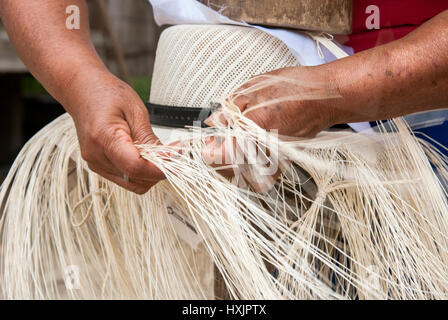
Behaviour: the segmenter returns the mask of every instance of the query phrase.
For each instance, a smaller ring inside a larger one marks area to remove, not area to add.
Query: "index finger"
[[[125,175],[131,178],[136,178],[149,181],[158,181],[166,178],[165,176],[159,168],[158,168],[152,163],[142,158],[138,150],[135,146],[130,136],[122,130],[115,138],[113,142],[105,152],[106,156],[113,165]]]

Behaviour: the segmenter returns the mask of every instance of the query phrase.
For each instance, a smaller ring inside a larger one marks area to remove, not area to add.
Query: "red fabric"
[[[357,52],[381,45],[400,38],[412,31],[420,25],[443,11],[448,10],[448,0],[354,0],[352,35],[348,36],[348,41],[344,44],[350,46]],[[376,5],[379,9],[380,30],[367,30],[366,21],[371,14],[370,12],[366,12],[366,8],[371,5]]]

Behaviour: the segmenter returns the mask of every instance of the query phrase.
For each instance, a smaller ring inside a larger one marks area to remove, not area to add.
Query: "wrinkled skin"
[[[404,38],[324,65],[313,67],[294,67],[275,70],[266,74],[294,79],[299,83],[306,83],[310,86],[320,89],[330,95],[335,91],[339,94],[341,98],[323,98],[319,100],[297,100],[279,104],[273,104],[250,112],[251,108],[262,102],[306,92],[306,87],[281,82],[237,98],[235,103],[248,117],[266,129],[278,128],[281,134],[303,137],[312,137],[324,129],[336,124],[354,122],[381,120],[417,112],[448,107],[448,10],[432,19]],[[256,76],[256,80],[249,80],[239,90],[250,87],[259,82],[260,78]],[[213,126],[213,117],[207,123]]]
[[[337,124],[355,122],[381,120],[417,112],[448,107],[448,10],[432,19],[404,38],[382,46],[374,48],[328,64],[314,67],[294,67],[275,70],[264,75],[294,79],[298,84],[287,83],[280,81],[269,86],[240,96],[234,101],[243,114],[265,129],[278,129],[279,134],[300,137],[313,137],[321,131]],[[323,98],[318,100],[299,99],[292,101],[271,104],[257,109],[258,104],[280,98],[308,92],[310,87],[321,90]],[[208,148],[202,153],[209,162],[213,162],[213,158],[218,159],[223,163],[227,152],[225,143],[210,140]],[[226,122],[224,117],[218,112],[205,121],[211,126]],[[247,181],[258,191],[266,191],[279,172],[271,179],[266,179],[264,186]],[[263,81],[263,77],[256,77],[243,85],[237,92],[250,88]],[[340,98],[333,98],[335,92]],[[226,171],[226,176],[232,172]]]
[[[134,142],[141,144],[158,144],[159,142],[153,133],[150,125],[147,110],[136,93],[126,83],[108,74],[104,74],[98,79],[93,79],[92,85],[73,96],[73,105],[77,106],[72,114],[77,130],[82,156],[87,162],[90,169],[108,179],[138,194],[144,193],[160,180],[164,178],[162,173],[148,162],[140,157],[138,150],[134,147]],[[124,181],[122,177],[123,173],[131,178],[130,182]]]
[[[134,145],[136,141],[141,144],[159,144],[158,140],[151,129],[148,113],[143,103],[133,89],[110,73],[99,58],[90,39],[86,0],[48,0],[32,1],[0,0],[0,13],[5,27],[16,50],[30,71],[44,86],[53,97],[58,100],[73,118],[76,128],[82,156],[92,170],[123,187],[138,194],[143,194],[165,176],[152,164],[142,159]],[[77,5],[80,9],[81,25],[79,30],[67,30],[66,25],[66,7],[70,5]],[[124,175],[130,176],[130,182],[125,181]]]
[[[0,13],[3,23],[16,50],[30,71],[64,107],[75,122],[82,155],[92,170],[123,187],[141,195],[163,178],[163,174],[152,164],[141,159],[133,142],[159,144],[151,129],[147,112],[143,104],[132,89],[109,72],[97,55],[90,39],[86,0],[46,0],[34,1],[0,0]],[[404,38],[326,65],[315,67],[299,67],[276,70],[270,73],[318,84],[322,90],[338,91],[339,99],[303,100],[270,105],[250,112],[251,108],[263,101],[300,93],[307,89],[300,86],[277,84],[238,98],[236,104],[251,119],[265,129],[279,129],[279,133],[299,137],[311,137],[334,124],[383,119],[448,106],[448,10],[435,17]],[[77,30],[68,30],[65,25],[66,14],[65,10],[68,5],[78,5],[81,13],[81,28]],[[243,86],[248,87],[257,81],[251,80]],[[123,175],[130,176],[130,183],[124,180]],[[208,122],[213,125],[213,118]],[[214,145],[218,149],[223,147]]]

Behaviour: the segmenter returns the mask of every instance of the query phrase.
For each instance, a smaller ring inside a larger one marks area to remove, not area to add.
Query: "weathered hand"
[[[304,137],[313,137],[319,132],[335,124],[334,110],[331,104],[338,96],[337,89],[332,81],[329,81],[329,74],[325,73],[323,69],[315,67],[291,67],[276,70],[254,78],[246,83],[236,91],[237,95],[234,103],[243,113],[247,117],[266,130],[277,129],[281,135]],[[217,120],[226,121],[219,112],[206,121],[208,125],[214,125]]]
[[[295,67],[276,70],[254,78],[246,83],[236,91],[233,102],[243,113],[246,117],[252,120],[262,128],[268,130],[276,129],[280,135],[303,137],[312,137],[322,130],[331,126],[334,122],[331,100],[339,96],[336,90],[328,80],[323,72],[317,68]],[[259,167],[248,164],[238,165],[245,168],[242,178],[258,192],[267,191],[281,173],[281,164],[276,162],[277,169],[274,174],[260,176]],[[228,149],[229,143],[219,142],[215,139],[211,139],[203,153],[204,159],[211,165],[217,167],[232,164],[226,163],[226,159],[231,159],[236,157],[227,156],[229,152],[235,152],[235,147]],[[219,111],[209,118],[206,122],[210,126],[226,124],[227,121],[223,113]],[[222,174],[228,176],[233,174],[233,170],[224,170]],[[279,159],[277,154],[275,161]]]
[[[74,119],[83,159],[87,162],[90,169],[111,181],[125,188],[138,194],[143,194],[165,176],[153,164],[141,158],[133,142],[141,144],[159,144],[158,140],[151,128],[148,113],[143,103],[131,87],[107,72],[93,72],[87,76],[83,75],[82,81],[74,81],[71,90],[67,108]],[[129,181],[124,181],[124,175],[129,176]]]

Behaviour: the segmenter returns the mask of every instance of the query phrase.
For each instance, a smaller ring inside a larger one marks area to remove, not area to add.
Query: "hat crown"
[[[278,39],[264,32],[254,28],[229,25],[177,25],[164,30],[161,35],[157,49],[150,96],[150,103],[172,106],[208,108],[212,102],[216,102],[226,97],[246,81],[255,75],[286,67],[299,65],[299,63],[285,44]]]

